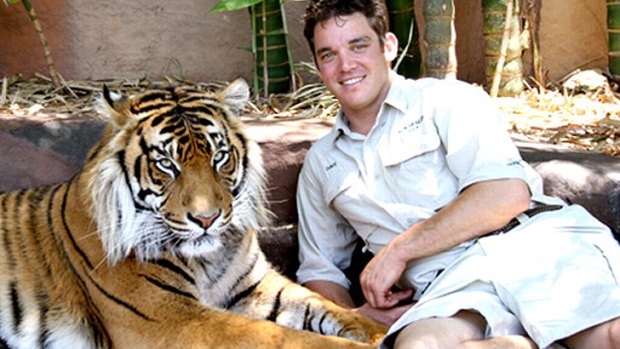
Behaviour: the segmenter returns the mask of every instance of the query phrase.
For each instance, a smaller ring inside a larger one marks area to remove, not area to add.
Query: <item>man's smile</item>
[[[352,85],[353,85],[360,82],[365,79],[366,76],[364,75],[365,76],[349,79],[345,80],[340,83],[343,85],[347,85],[345,86]]]

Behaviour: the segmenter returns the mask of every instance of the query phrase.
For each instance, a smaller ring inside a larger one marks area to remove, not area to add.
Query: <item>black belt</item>
[[[522,213],[523,214],[530,218],[540,213],[558,210],[562,208],[562,205],[546,205],[544,204],[527,210]],[[516,217],[512,219],[507,224],[502,227],[487,234],[483,235],[483,236],[497,235],[505,233],[518,226],[521,223]]]

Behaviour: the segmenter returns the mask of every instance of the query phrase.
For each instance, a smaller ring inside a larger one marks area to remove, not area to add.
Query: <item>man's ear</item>
[[[398,40],[396,36],[396,35],[391,32],[387,32],[385,36],[384,45],[384,54],[386,58],[389,62],[393,61],[397,56],[398,52]]]

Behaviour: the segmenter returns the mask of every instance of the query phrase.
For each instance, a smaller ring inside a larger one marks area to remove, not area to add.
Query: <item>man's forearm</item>
[[[354,308],[354,303],[347,289],[341,285],[330,281],[322,280],[312,280],[304,284],[304,286],[313,291],[318,293],[337,304],[346,308]]]

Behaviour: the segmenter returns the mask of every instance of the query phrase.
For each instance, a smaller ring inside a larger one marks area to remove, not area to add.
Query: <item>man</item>
[[[607,228],[582,209],[543,195],[539,177],[524,163],[500,121],[491,99],[482,90],[461,82],[430,79],[406,80],[389,69],[397,51],[397,38],[386,30],[385,10],[380,0],[310,0],[306,13],[305,34],[313,53],[316,69],[327,88],[338,98],[341,108],[333,130],[314,145],[308,153],[300,178],[298,192],[300,256],[299,282],[342,305],[353,307],[348,291],[350,283],[341,270],[348,268],[358,236],[374,256],[359,277],[367,303],[357,311],[392,326],[382,346],[400,348],[539,348],[568,346],[573,349],[620,348],[620,249]],[[412,306],[398,304],[411,297],[417,302]]]

